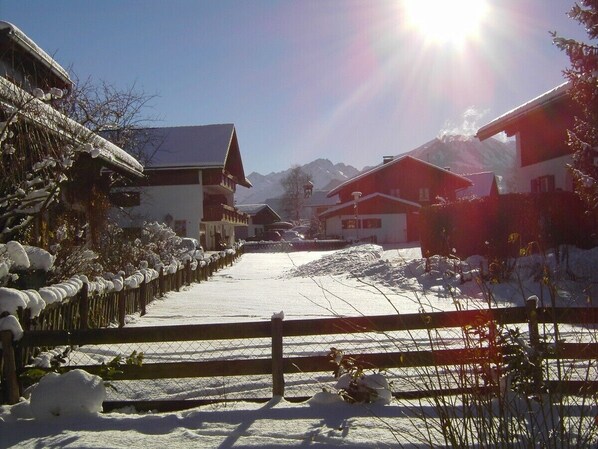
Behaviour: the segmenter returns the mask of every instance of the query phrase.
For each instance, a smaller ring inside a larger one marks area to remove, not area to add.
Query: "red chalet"
[[[328,197],[339,195],[339,204],[327,210],[319,216],[325,223],[326,234],[352,240],[370,239],[379,243],[401,243],[418,240],[419,209],[423,206],[445,201],[455,201],[458,190],[466,188],[473,184],[469,179],[413,157],[406,155],[395,159],[385,156],[384,163],[343,183],[329,192]]]

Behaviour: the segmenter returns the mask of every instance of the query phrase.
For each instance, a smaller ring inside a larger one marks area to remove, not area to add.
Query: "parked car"
[[[283,231],[282,236],[283,240],[292,242],[293,241],[300,241],[304,240],[304,236],[296,231],[290,230],[286,230],[288,231]]]

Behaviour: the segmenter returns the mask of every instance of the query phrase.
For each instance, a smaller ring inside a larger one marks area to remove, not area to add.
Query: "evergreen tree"
[[[594,43],[598,36],[598,0],[582,0],[571,8],[568,14],[572,19],[580,23],[586,29],[589,39],[585,42],[565,38],[552,33],[555,44],[568,55],[571,65],[564,73],[570,84],[570,94],[573,100],[579,107],[579,113],[575,118],[574,128],[568,132],[568,143],[573,155],[573,163],[570,168],[574,181],[576,192],[584,202],[589,212],[598,215],[598,46]]]

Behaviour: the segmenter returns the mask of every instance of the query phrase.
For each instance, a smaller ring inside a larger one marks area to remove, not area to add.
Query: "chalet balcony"
[[[238,210],[231,206],[223,204],[217,205],[204,205],[204,213],[203,222],[224,222],[231,223],[235,225],[248,225],[249,215],[238,211]]]
[[[236,192],[236,183],[233,178],[233,177],[225,173],[220,170],[203,170],[203,182],[204,186],[208,188],[213,187],[219,187],[231,192]]]

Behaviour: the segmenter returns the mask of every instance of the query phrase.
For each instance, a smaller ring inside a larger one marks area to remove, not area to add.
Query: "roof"
[[[389,201],[419,209],[422,207],[420,204],[397,197],[389,195],[376,192],[362,197],[357,200],[357,205],[367,202],[376,198],[380,198]],[[321,217],[332,216],[344,209],[349,209],[352,215],[355,202],[353,201],[349,201],[328,209],[319,216]]]
[[[67,71],[63,68],[51,57],[32,40],[16,26],[9,22],[4,21],[0,21],[0,32],[4,32],[12,41],[26,52],[35,58],[39,62],[53,72],[55,76],[59,77],[67,84],[72,85],[72,81],[69,76]]]
[[[137,160],[122,149],[91,131],[47,104],[35,98],[27,92],[4,78],[0,76],[0,105],[6,108],[21,110],[21,114],[29,120],[43,127],[81,143],[90,143],[93,148],[91,155],[105,161],[107,165],[116,170],[123,171],[135,176],[142,176],[143,167]]]
[[[562,98],[566,96],[570,86],[570,82],[566,82],[544,93],[504,114],[493,120],[479,129],[476,135],[480,140],[484,140],[506,130],[511,125],[515,123],[528,114]]]
[[[233,124],[212,124],[208,125],[150,128],[145,130],[152,144],[143,149],[149,162],[146,167],[154,169],[193,168],[224,168],[233,163],[235,170],[229,170],[233,175],[237,176],[239,184],[251,187],[250,181],[246,179],[242,164],[235,128]]]
[[[474,196],[479,198],[489,196],[492,191],[492,187],[495,182],[495,176],[494,172],[480,172],[482,173],[466,174],[464,176],[472,181],[474,185],[457,191],[457,197],[460,198]]]
[[[383,163],[344,182],[335,188],[328,192],[328,197],[338,194],[342,190],[346,188],[350,185],[374,174],[383,170],[387,169],[395,164],[399,164],[405,161],[410,160],[417,162],[434,169],[443,172],[448,175],[458,178],[464,181],[468,184],[472,184],[470,180],[460,175],[454,173],[449,170],[441,168],[435,165],[408,155],[404,155],[389,162]]]
[[[280,216],[267,204],[245,204],[243,205],[235,205],[236,209],[251,216],[254,216],[260,212],[264,210],[268,210],[280,220]]]

